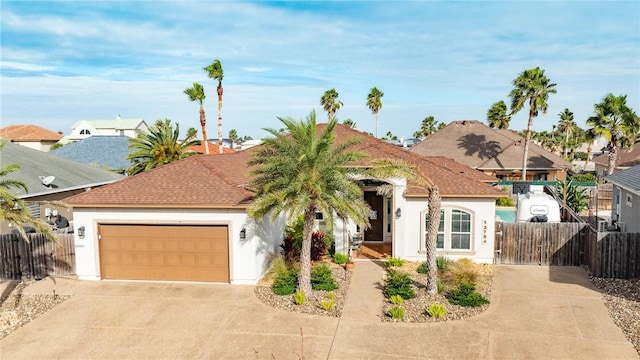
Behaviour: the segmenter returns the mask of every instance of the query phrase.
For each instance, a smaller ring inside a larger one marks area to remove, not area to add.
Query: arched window
[[[442,208],[440,211],[440,222],[437,237],[437,249],[442,250],[472,250],[472,214],[460,209]],[[425,224],[424,231],[424,239],[423,246],[426,247],[428,224],[429,226],[428,212],[423,212]]]
[[[90,130],[86,129],[82,129],[80,132],[81,135],[88,135],[92,134],[90,132]]]

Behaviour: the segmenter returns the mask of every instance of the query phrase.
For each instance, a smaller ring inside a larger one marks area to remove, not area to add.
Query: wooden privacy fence
[[[528,264],[551,265],[570,265],[575,266],[580,265],[580,247],[586,236],[585,229],[588,224],[578,223],[518,223],[496,222],[495,255],[495,262],[501,264]]]
[[[9,280],[40,279],[50,275],[68,275],[75,274],[75,254],[73,234],[56,234],[56,242],[49,241],[43,234],[28,234],[29,241],[27,241],[18,234],[6,234],[0,235],[0,279]]]
[[[498,264],[526,264],[578,266],[587,265],[591,272],[592,276],[608,278],[635,278],[640,277],[640,233],[603,232],[599,233],[586,223],[518,223],[496,222],[495,253],[494,262]]]
[[[640,233],[601,232],[599,233],[590,228],[589,233],[588,241],[585,242],[584,253],[585,260],[584,264],[588,266],[593,276],[607,278],[622,278],[626,279],[635,278],[640,278]]]

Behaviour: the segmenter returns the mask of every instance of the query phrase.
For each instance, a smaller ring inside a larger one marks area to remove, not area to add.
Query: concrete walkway
[[[425,359],[429,358],[494,359],[638,359],[637,353],[608,316],[600,295],[591,285],[583,269],[572,267],[496,266],[490,307],[485,313],[467,320],[428,324],[384,323],[380,321],[382,296],[377,288],[383,274],[383,268],[373,262],[357,261],[343,315],[340,319],[294,313],[272,309],[255,298],[252,286],[194,284],[116,282],[92,282],[62,279],[45,279],[27,288],[25,292],[71,294],[71,298],[0,342],[0,359],[11,359],[299,359],[304,354],[304,359]]]

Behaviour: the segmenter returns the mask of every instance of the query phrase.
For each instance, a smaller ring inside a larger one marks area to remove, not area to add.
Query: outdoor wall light
[[[395,216],[397,220],[398,219],[401,217],[401,209],[399,208],[397,208],[395,212]]]
[[[240,231],[240,238],[241,240],[245,240],[246,238],[246,228],[242,228]]]
[[[86,227],[82,226],[78,228],[78,235],[80,239],[83,239],[85,236],[85,228]]]

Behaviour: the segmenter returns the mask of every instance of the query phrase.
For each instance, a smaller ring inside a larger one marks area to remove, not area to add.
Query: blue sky
[[[558,93],[550,96],[548,114],[535,119],[534,130],[550,130],[563,108],[570,108],[581,127],[593,111],[593,106],[609,92],[628,95],[628,104],[640,114],[640,1],[493,2],[457,1],[259,2],[134,1],[69,2],[1,0],[0,125],[35,124],[69,134],[72,123],[82,119],[144,118],[150,123],[159,118],[170,118],[183,128],[199,127],[197,104],[189,102],[183,91],[196,80],[205,86],[209,138],[216,137],[217,102],[214,82],[201,69],[218,57],[224,67],[224,134],[234,127],[241,135],[265,137],[264,127],[281,128],[277,116],[302,119],[315,109],[323,122],[326,117],[318,102],[325,90],[336,88],[344,105],[336,116],[354,120],[361,131],[374,132],[375,119],[365,104],[370,87],[376,86],[384,93],[379,118],[379,136],[389,132],[409,138],[429,114],[442,122],[465,119],[486,120],[486,111],[495,101],[507,100],[512,80],[524,69],[540,66],[557,86]],[[527,111],[521,111],[512,120],[511,129],[526,128]]]

